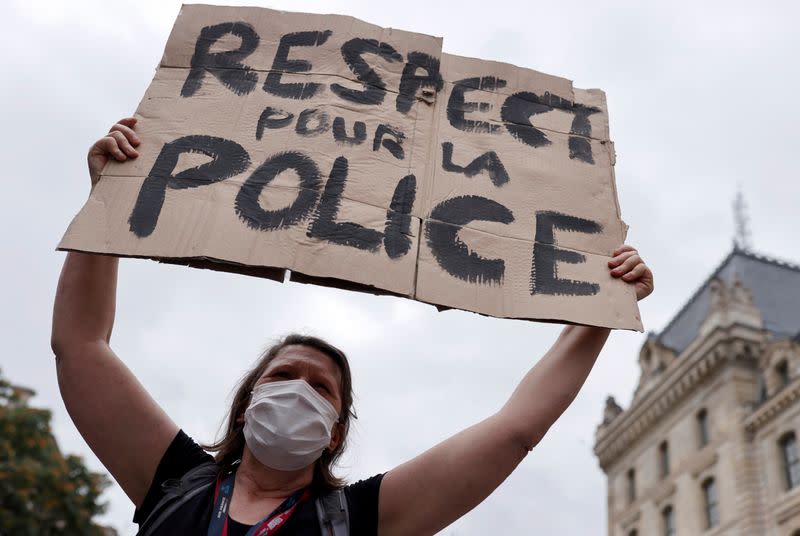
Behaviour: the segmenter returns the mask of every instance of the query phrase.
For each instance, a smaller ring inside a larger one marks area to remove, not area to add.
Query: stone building
[[[641,373],[630,407],[624,410],[610,396],[596,434],[595,453],[607,477],[608,536],[800,536],[800,313],[800,268],[735,248],[659,334],[649,334],[638,356]]]

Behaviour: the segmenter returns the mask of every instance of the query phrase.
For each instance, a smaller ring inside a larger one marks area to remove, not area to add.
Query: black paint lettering
[[[281,83],[281,77],[283,73],[296,73],[309,72],[312,68],[311,63],[305,60],[289,60],[288,57],[291,47],[308,46],[319,46],[325,43],[332,33],[329,29],[324,31],[308,31],[286,34],[281,37],[274,59],[272,67],[266,78],[263,90],[280,97],[296,99],[307,99],[312,97],[323,89],[323,84],[311,82],[303,83]]]
[[[461,173],[468,177],[472,177],[484,171],[487,171],[492,182],[496,186],[500,187],[509,181],[509,176],[502,162],[494,151],[487,152],[476,158],[465,167],[453,163],[452,159],[453,151],[453,144],[450,142],[442,142],[443,158],[442,166],[445,171]]]
[[[364,90],[356,90],[347,88],[338,84],[331,84],[330,89],[341,98],[357,104],[377,105],[383,102],[386,93],[384,81],[363,58],[362,54],[374,54],[389,62],[403,61],[402,57],[391,45],[372,39],[354,38],[344,43],[341,48],[341,53],[344,60],[356,77],[364,86]]]
[[[333,124],[333,135],[335,140],[341,144],[346,145],[359,145],[366,140],[366,124],[361,121],[355,121],[353,127],[353,136],[349,137],[347,133],[344,118],[340,117],[335,117]]]
[[[530,120],[531,116],[551,111],[553,107],[546,103],[535,94],[531,92],[518,92],[508,97],[501,108],[501,117],[509,133],[516,139],[532,147],[542,147],[552,143],[543,132],[533,126]]]
[[[537,211],[536,216],[536,233],[533,254],[530,289],[531,294],[575,296],[591,296],[597,294],[600,288],[598,284],[589,282],[558,278],[558,263],[579,264],[585,262],[586,256],[576,251],[557,248],[554,232],[556,229],[573,232],[592,234],[598,234],[602,232],[602,226],[594,221],[550,211]]]
[[[408,113],[415,101],[417,93],[422,88],[423,100],[432,103],[435,95],[443,88],[443,81],[440,71],[440,63],[439,59],[422,52],[413,51],[408,53],[408,58],[402,74],[398,95],[396,99],[396,108],[398,112]],[[426,75],[420,77],[417,73],[420,68],[426,70]]]
[[[557,109],[574,114],[568,141],[570,159],[575,159],[594,165],[591,143],[591,124],[589,120],[590,115],[600,112],[599,108],[591,107],[576,103],[547,92],[540,96],[530,92],[520,92],[508,97],[505,101],[501,111],[501,116],[509,133],[516,139],[533,147],[542,147],[551,143],[545,134],[540,130],[532,126],[531,116],[548,112]]]
[[[338,157],[334,163],[324,189],[315,217],[308,230],[307,236],[327,241],[332,243],[369,251],[377,251],[383,238],[382,233],[353,222],[336,222],[348,173],[348,160],[344,157]]]
[[[572,110],[575,114],[570,131],[571,135],[568,140],[569,152],[570,159],[577,159],[590,164],[595,164],[592,153],[591,140],[590,142],[592,131],[589,116],[600,111],[597,107],[589,107],[579,104],[574,104]]]
[[[458,238],[458,233],[462,226],[472,221],[490,221],[508,224],[514,221],[513,213],[504,206],[492,200],[478,196],[463,196],[446,200],[435,207],[431,213],[431,219],[427,220],[425,231],[427,242],[440,266],[447,272],[458,279],[479,284],[499,284],[503,281],[505,265],[502,259],[485,259],[470,248]]]
[[[287,228],[307,218],[311,213],[319,198],[319,192],[322,182],[318,167],[311,158],[301,152],[283,152],[272,156],[251,174],[242,186],[235,199],[235,209],[238,215],[250,228],[263,231],[269,231]],[[264,210],[258,201],[264,188],[281,173],[290,169],[295,171],[299,177],[298,195],[290,206],[274,210]]]
[[[222,138],[199,135],[193,135],[180,138],[164,144],[152,168],[142,184],[137,200],[128,221],[130,231],[140,238],[151,235],[157,224],[164,201],[167,188],[176,189],[187,189],[211,184],[229,178],[242,172],[249,166],[250,158],[245,149],[235,142]],[[210,162],[173,174],[180,155],[186,153],[196,153],[203,154],[211,158]]]
[[[383,243],[388,256],[392,259],[396,259],[407,254],[412,244],[411,233],[411,225],[412,221],[411,212],[414,204],[416,193],[416,180],[414,175],[407,175],[399,181],[394,191],[387,215]]]
[[[262,140],[264,129],[279,129],[289,125],[292,121],[294,117],[294,114],[281,109],[270,107],[266,107],[258,119],[256,133],[256,140]]]
[[[218,78],[225,86],[238,95],[243,95],[252,92],[257,83],[257,73],[240,61],[255,51],[259,44],[260,38],[253,28],[249,24],[242,22],[229,22],[205,27],[201,31],[196,42],[195,50],[190,62],[191,68],[181,90],[181,97],[191,97],[198,91],[201,86],[206,71]],[[239,49],[221,52],[210,52],[213,45],[221,38],[229,33],[237,36],[242,40]]]
[[[316,109],[306,109],[299,115],[295,130],[299,135],[307,137],[317,136],[318,135],[328,131],[330,127],[329,117],[326,112]],[[316,125],[312,128],[309,127],[309,123],[314,120],[316,121]]]
[[[496,77],[486,76],[481,78],[476,77],[460,80],[454,83],[447,107],[447,116],[450,123],[453,127],[467,132],[484,133],[497,133],[502,127],[498,124],[492,124],[486,121],[479,121],[466,119],[464,114],[477,111],[486,112],[492,109],[491,104],[486,102],[465,102],[465,92],[476,90],[494,91],[507,85],[507,81]]]
[[[373,142],[373,151],[378,151],[381,146],[385,148],[396,158],[400,160],[404,160],[404,151],[402,145],[405,136],[403,132],[389,125],[384,124],[380,124],[376,130]],[[394,140],[383,138],[386,134],[393,136]]]

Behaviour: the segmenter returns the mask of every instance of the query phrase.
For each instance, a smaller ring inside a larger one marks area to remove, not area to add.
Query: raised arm
[[[161,457],[179,429],[150,396],[122,361],[114,354],[109,345],[115,312],[118,259],[114,257],[71,252],[67,256],[60,277],[55,298],[51,344],[55,355],[59,386],[66,407],[80,433],[136,506],[141,505]],[[134,146],[139,143],[133,130],[136,120],[128,117],[115,125],[108,134],[91,147],[88,158],[93,188],[110,155],[120,161],[138,156]]]
[[[525,376],[502,409],[494,415],[446,440],[419,456],[386,474],[382,482],[379,503],[379,536],[434,534],[474,508],[504,481],[572,402],[588,376],[609,334],[609,329],[581,326],[566,326],[552,347]],[[623,246],[614,252],[615,257],[609,263],[612,275],[635,285],[638,300],[645,297],[653,291],[653,275],[631,246]]]

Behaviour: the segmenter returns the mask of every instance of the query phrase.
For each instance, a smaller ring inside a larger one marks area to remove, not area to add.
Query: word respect
[[[405,57],[389,44],[372,39],[356,37],[342,43],[340,52],[343,60],[364,89],[347,88],[335,82],[329,85],[330,91],[345,102],[362,105],[382,105],[387,94],[386,83],[364,56],[374,56],[391,63],[404,63],[399,87],[392,89],[396,92],[395,107],[398,112],[408,113],[417,99],[431,103],[444,86],[439,59],[424,52],[408,51]],[[243,22],[226,22],[202,28],[196,42],[189,73],[181,89],[181,97],[194,96],[202,85],[206,73],[213,75],[226,87],[237,95],[245,95],[256,91],[259,73],[242,61],[257,51],[261,39],[253,27]],[[548,146],[551,142],[546,133],[532,125],[531,118],[557,109],[574,115],[568,141],[570,158],[593,164],[590,115],[599,112],[598,108],[580,104],[546,92],[540,95],[530,91],[520,91],[506,96],[500,110],[500,118],[504,127],[513,138],[531,147]],[[281,37],[262,87],[263,91],[280,98],[303,100],[318,96],[326,87],[318,82],[284,82],[282,78],[285,73],[310,73],[313,69],[312,63],[304,59],[288,59],[293,47],[322,47],[333,33],[330,29],[288,33]],[[453,127],[466,132],[497,134],[501,131],[500,124],[468,118],[466,114],[491,111],[491,103],[466,100],[470,91],[497,91],[507,86],[507,80],[492,76],[466,78],[454,82],[447,106],[447,119]],[[241,39],[238,49],[212,52],[219,41],[228,34]]]

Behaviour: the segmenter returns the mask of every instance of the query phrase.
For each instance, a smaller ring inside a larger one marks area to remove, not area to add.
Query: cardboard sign
[[[445,308],[454,307],[494,316],[572,322],[620,328],[642,329],[632,288],[610,276],[606,263],[613,249],[624,242],[626,228],[619,215],[604,93],[598,90],[576,90],[568,80],[505,64],[443,54],[441,38],[374,26],[350,17],[280,12],[266,9],[189,5],[182,8],[153,81],[137,110],[140,157],[123,163],[111,161],[58,248],[139,257],[232,271],[283,280],[287,268],[295,280],[405,296]]]

